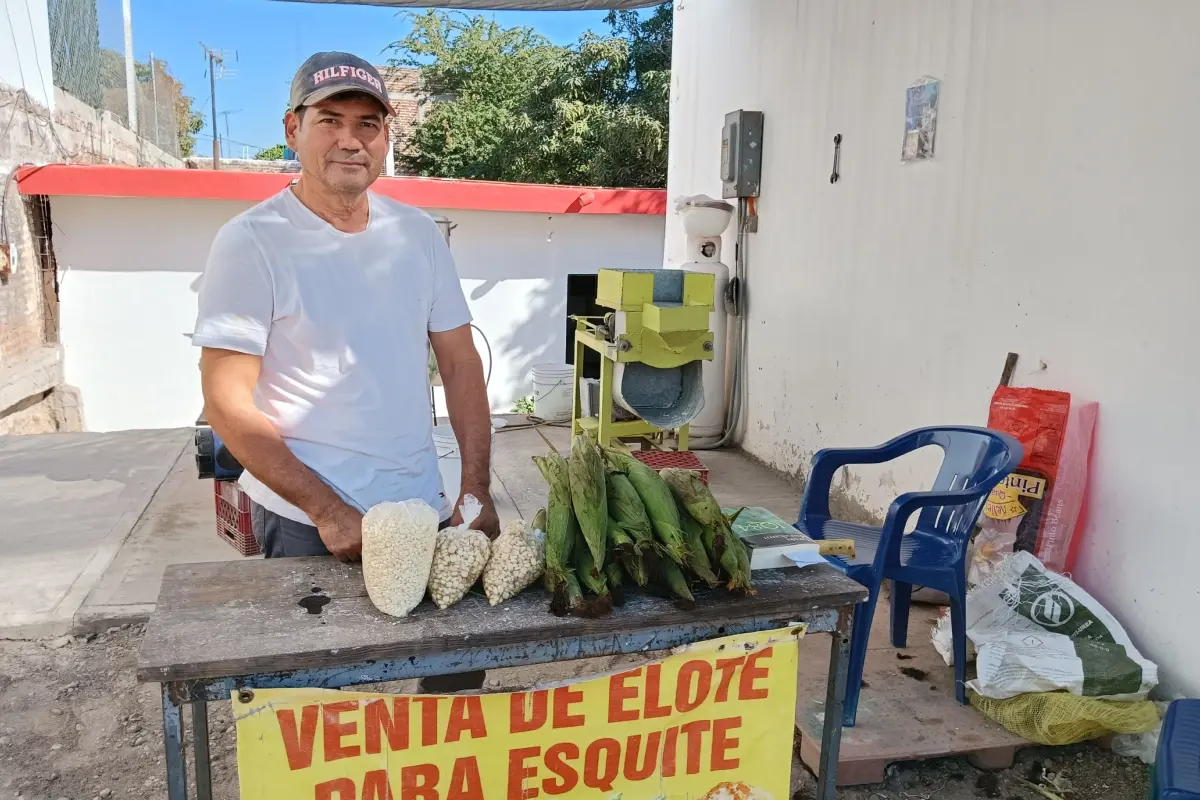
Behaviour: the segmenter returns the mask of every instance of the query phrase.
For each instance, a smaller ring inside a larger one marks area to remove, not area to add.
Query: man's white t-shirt
[[[212,246],[199,292],[199,312],[192,341],[195,345],[263,356],[262,368],[255,392],[255,404],[279,431],[292,452],[349,503],[365,511],[379,502],[422,498],[448,519],[454,499],[444,497],[432,437],[427,348],[428,333],[447,331],[470,323],[471,317],[447,243],[432,217],[419,210],[369,192],[369,221],[365,230],[351,235],[337,230],[302,204],[288,188],[223,225]],[[266,509],[293,520],[312,524],[301,510],[283,500],[247,471],[239,481],[250,498]]]

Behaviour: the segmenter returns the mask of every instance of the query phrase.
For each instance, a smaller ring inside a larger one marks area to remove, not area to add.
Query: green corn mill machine
[[[638,440],[662,449],[674,437],[676,450],[687,451],[689,424],[704,408],[703,363],[714,358],[714,339],[709,323],[714,306],[714,275],[680,270],[603,270],[599,271],[596,304],[611,310],[602,317],[575,317],[574,402],[572,429],[607,445],[614,440]],[[599,396],[595,416],[583,416],[581,394],[585,347],[596,351],[600,357]],[[618,408],[627,412],[622,420],[615,417]]]

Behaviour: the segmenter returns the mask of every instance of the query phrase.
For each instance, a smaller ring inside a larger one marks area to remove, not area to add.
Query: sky
[[[282,117],[292,76],[306,57],[317,51],[336,50],[351,52],[379,65],[388,62],[387,46],[405,35],[407,26],[395,9],[334,3],[283,2],[278,0],[132,0],[131,11],[135,60],[147,62],[151,54],[167,63],[170,74],[183,83],[185,93],[193,97],[205,116],[205,127],[197,141],[197,155],[211,154],[210,95],[206,60],[200,44],[229,53],[227,65],[235,74],[217,82],[217,123],[220,136],[226,137],[226,118],[231,145],[224,146],[222,155],[236,157],[282,142]],[[483,12],[505,25],[529,25],[559,44],[574,42],[584,30],[605,31],[604,12]],[[97,0],[101,46],[124,52],[121,0]]]

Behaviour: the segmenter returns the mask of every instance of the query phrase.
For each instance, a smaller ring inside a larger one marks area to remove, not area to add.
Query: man
[[[297,153],[302,173],[293,185],[224,224],[213,243],[202,282],[193,343],[202,347],[201,374],[207,420],[246,470],[240,483],[251,500],[255,533],[266,557],[328,555],[347,562],[360,557],[362,513],[377,503],[419,498],[433,505],[445,523],[458,524],[460,499],[444,497],[431,432],[426,346],[431,343],[442,376],[448,410],[462,457],[462,496],[473,494],[483,506],[473,526],[495,538],[500,527],[489,491],[490,415],[482,364],[471,336],[471,319],[448,246],[435,222],[426,213],[367,191],[380,173],[390,146],[386,118],[393,112],[380,74],[369,63],[347,53],[318,53],[307,60],[294,77],[284,122],[287,145]]]

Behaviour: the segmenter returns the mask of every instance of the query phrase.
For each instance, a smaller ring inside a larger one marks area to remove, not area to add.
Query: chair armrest
[[[880,546],[876,555],[876,567],[884,566],[880,559],[886,556],[888,563],[898,563],[899,550],[907,523],[912,514],[924,508],[932,506],[957,506],[968,505],[979,500],[989,494],[990,487],[985,486],[966,490],[918,492],[910,492],[899,496],[890,506],[880,535]]]
[[[888,462],[909,452],[919,446],[913,434],[909,433],[893,439],[877,447],[865,448],[829,448],[818,451],[813,458],[812,466],[802,502],[798,521],[802,524],[809,517],[829,519],[828,499],[833,477],[841,467],[856,464],[876,464]]]

